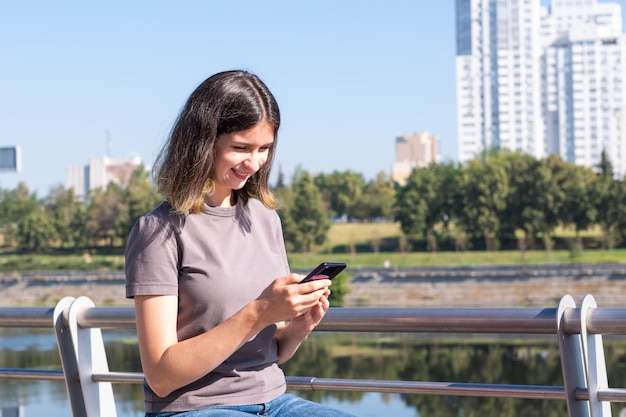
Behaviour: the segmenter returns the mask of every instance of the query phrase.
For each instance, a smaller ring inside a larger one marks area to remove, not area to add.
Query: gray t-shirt
[[[126,296],[131,298],[137,295],[177,295],[179,304],[177,329],[178,339],[182,341],[207,331],[230,317],[255,298],[276,278],[290,274],[279,217],[275,211],[265,208],[259,200],[251,199],[247,204],[240,203],[230,208],[205,206],[205,213],[182,216],[173,213],[168,203],[163,203],[151,212],[139,219],[131,231],[126,248]],[[277,365],[278,357],[275,336],[276,326],[272,324],[244,345],[211,373],[163,398],[156,396],[148,386],[144,384],[145,400],[147,412],[192,410],[212,406],[254,404],[267,402],[285,392],[286,386],[283,372]],[[207,345],[206,354],[211,354],[211,347]]]

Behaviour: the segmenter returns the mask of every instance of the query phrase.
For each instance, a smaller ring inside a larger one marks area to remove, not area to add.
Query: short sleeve
[[[126,298],[132,298],[138,295],[178,295],[178,252],[174,228],[169,226],[156,215],[150,214],[140,218],[135,224],[130,232],[126,247],[125,254]]]

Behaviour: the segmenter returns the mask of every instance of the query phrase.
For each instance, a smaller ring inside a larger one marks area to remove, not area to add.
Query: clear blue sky
[[[281,107],[282,119],[274,178],[280,165],[289,179],[298,165],[312,173],[353,170],[371,179],[380,171],[390,172],[395,156],[395,135],[426,130],[440,138],[440,152],[443,160],[456,160],[455,60],[455,24],[454,1],[398,0],[360,1],[216,1],[194,0],[172,1],[22,1],[5,2],[0,13],[0,146],[19,145],[22,149],[22,172],[0,174],[0,188],[13,188],[22,180],[42,198],[53,185],[65,185],[66,166],[86,164],[88,157],[107,155],[107,137],[111,137],[111,157],[140,156],[146,165],[151,165],[183,103],[194,88],[208,76],[221,70],[241,68],[257,73],[273,91]]]

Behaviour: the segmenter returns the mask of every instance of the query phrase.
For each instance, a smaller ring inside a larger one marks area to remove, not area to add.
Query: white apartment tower
[[[613,3],[599,3],[595,0],[552,0],[550,7],[541,7],[540,0],[457,0],[457,118],[460,163],[470,159],[486,148],[495,147],[524,151],[540,158],[554,152],[564,159],[580,165],[593,166],[598,164],[603,148],[607,151],[617,175],[623,176],[626,171],[625,91],[622,85],[626,79],[625,39],[622,30],[621,7]]]
[[[459,161],[463,162],[474,157],[485,149],[496,147],[518,150],[539,156],[543,151],[541,112],[539,18],[540,7],[539,0],[457,0],[457,54],[456,63],[457,85],[457,122]]]
[[[622,33],[621,6],[614,3],[598,3],[594,0],[553,0],[549,11],[544,11],[541,29],[544,53],[543,62],[543,112],[545,125],[546,153],[558,153],[563,159],[585,166],[596,166],[600,160],[601,153],[605,149],[617,176],[622,177],[626,172],[626,119],[624,114],[626,102],[624,86],[626,71],[625,37]]]

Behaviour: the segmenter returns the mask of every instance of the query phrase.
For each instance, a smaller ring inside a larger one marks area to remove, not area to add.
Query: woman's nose
[[[259,152],[252,152],[248,158],[246,160],[246,165],[249,169],[254,171],[258,171],[265,161],[266,159],[266,155]]]

